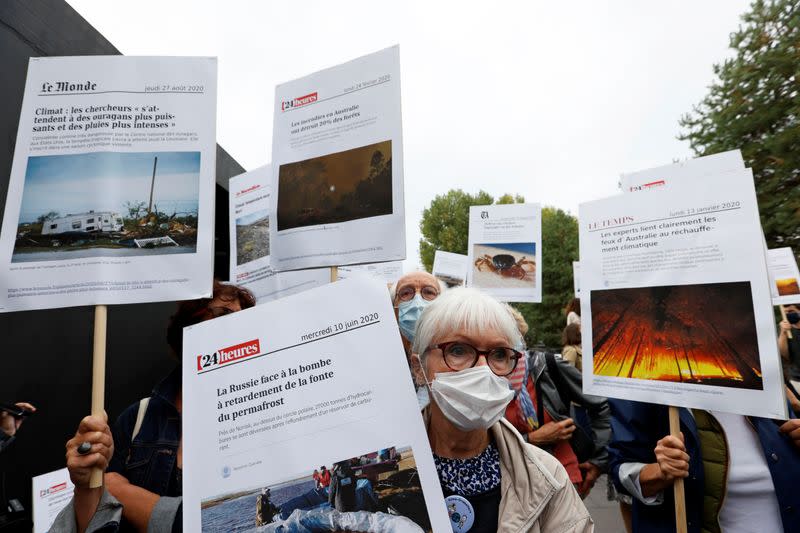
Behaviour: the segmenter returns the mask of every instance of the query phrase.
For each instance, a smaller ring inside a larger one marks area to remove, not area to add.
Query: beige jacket
[[[498,533],[590,533],[594,531],[593,521],[560,462],[548,453],[524,441],[518,432],[504,417],[489,429],[499,453],[501,476],[501,499],[499,513]],[[429,408],[423,410],[426,428],[430,420]]]
[[[594,531],[593,521],[559,461],[545,451],[523,441],[521,436],[508,421],[502,419],[490,429],[499,453],[501,470],[501,500],[499,514],[498,533],[524,532],[529,533],[589,533]]]

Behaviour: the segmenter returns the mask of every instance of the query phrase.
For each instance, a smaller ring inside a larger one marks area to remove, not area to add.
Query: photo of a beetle
[[[479,271],[487,271],[496,273],[504,277],[516,278],[522,280],[535,280],[536,266],[535,261],[528,260],[525,256],[516,261],[514,255],[506,254],[499,254],[492,256],[485,254],[474,262],[475,268]]]

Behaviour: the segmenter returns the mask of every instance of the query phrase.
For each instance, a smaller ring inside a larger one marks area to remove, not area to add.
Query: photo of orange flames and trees
[[[760,367],[755,320],[749,281],[724,283],[616,289],[591,292],[593,355],[594,375],[621,377],[733,387],[747,389],[763,389]]]
[[[370,217],[393,214],[392,189],[392,142],[388,140],[382,142],[297,162],[281,165],[279,171],[277,218],[278,231],[307,226],[338,223]]]

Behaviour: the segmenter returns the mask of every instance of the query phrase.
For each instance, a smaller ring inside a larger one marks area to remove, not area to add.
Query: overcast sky
[[[527,2],[391,2],[307,1],[299,2],[229,1],[68,0],[70,4],[125,55],[210,55],[219,57],[217,141],[249,171],[270,161],[274,85],[400,43],[406,203],[407,253],[406,270],[417,267],[420,214],[435,196],[456,187],[472,193],[482,189],[496,196],[506,192],[523,194],[528,201],[559,207],[577,215],[578,203],[616,194],[618,173],[661,165],[692,155],[687,143],[676,140],[679,117],[702,99],[713,77],[712,65],[731,55],[727,42],[750,2],[743,0],[648,2],[637,1]]]

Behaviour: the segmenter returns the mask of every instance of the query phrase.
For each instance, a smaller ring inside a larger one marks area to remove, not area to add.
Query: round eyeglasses
[[[484,356],[490,369],[497,375],[502,377],[510,375],[516,367],[519,359],[525,354],[508,347],[496,347],[485,350],[479,350],[470,344],[458,341],[440,343],[432,346],[426,350],[436,348],[442,351],[445,364],[453,371],[457,371],[474,367],[477,363],[479,357]]]
[[[403,302],[410,301],[415,297],[417,290],[413,285],[406,285],[397,290],[397,294],[396,296],[398,301]],[[436,299],[439,295],[439,289],[431,285],[427,285],[422,287],[419,291],[423,299],[430,301]]]

